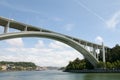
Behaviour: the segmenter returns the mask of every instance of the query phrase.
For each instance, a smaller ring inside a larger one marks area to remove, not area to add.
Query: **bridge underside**
[[[62,42],[70,46],[75,49],[82,54],[83,54],[84,57],[89,61],[90,61],[90,62],[95,68],[97,66],[98,62],[98,60],[87,50],[80,44],[71,39],[61,35],[52,33],[42,32],[28,31],[24,32],[7,33],[2,35],[0,35],[0,40],[11,39],[11,38],[26,37],[40,37],[52,39]]]

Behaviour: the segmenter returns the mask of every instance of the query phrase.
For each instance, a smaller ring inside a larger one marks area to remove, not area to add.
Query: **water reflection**
[[[118,73],[88,73],[87,75],[86,73],[83,80],[120,80],[120,74]]]
[[[120,80],[120,74],[118,73],[71,73],[59,71],[23,71],[23,72],[21,71],[19,72],[0,72],[0,80]]]

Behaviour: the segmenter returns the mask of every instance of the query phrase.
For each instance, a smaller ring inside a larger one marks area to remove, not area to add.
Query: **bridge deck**
[[[64,36],[72,39],[77,42],[78,42],[83,45],[91,46],[92,47],[96,47],[97,45],[97,48],[102,48],[102,46],[98,44],[94,43],[84,40],[73,37],[65,35],[64,35],[60,33],[55,32],[41,28],[38,28],[34,26],[22,23],[9,19],[1,17],[0,18],[0,24],[3,28],[4,27],[8,24],[9,21],[10,23],[9,27],[12,28],[22,31],[24,31],[27,26],[27,31],[37,31],[48,32],[53,33],[60,34]],[[106,46],[105,46],[105,48],[110,48]]]

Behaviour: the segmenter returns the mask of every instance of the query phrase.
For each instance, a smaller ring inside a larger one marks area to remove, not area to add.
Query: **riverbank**
[[[102,69],[95,69],[93,70],[64,70],[64,72],[68,72],[77,73],[120,73],[120,70],[114,70]]]

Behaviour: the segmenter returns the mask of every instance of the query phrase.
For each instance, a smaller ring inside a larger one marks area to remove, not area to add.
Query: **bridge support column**
[[[25,26],[24,31],[27,31],[27,26]]]
[[[93,44],[91,44],[90,49],[90,53],[91,51],[93,55]]]
[[[86,41],[85,48],[88,50],[87,42]]]
[[[83,45],[86,50],[87,48],[87,43],[84,43]]]
[[[93,55],[96,57],[94,58],[98,58],[96,56],[96,49],[97,48],[93,47]]]
[[[9,23],[9,20],[7,24],[4,28],[4,33],[10,32],[9,31],[10,21]]]
[[[102,43],[102,47],[103,59],[104,64],[106,62],[105,57],[105,50],[103,42]]]
[[[107,53],[107,48],[105,48],[105,53]]]
[[[42,32],[42,29],[40,29],[40,32]]]
[[[97,52],[96,57],[98,61],[99,59],[99,49],[97,45],[96,47],[97,49],[96,54]]]

